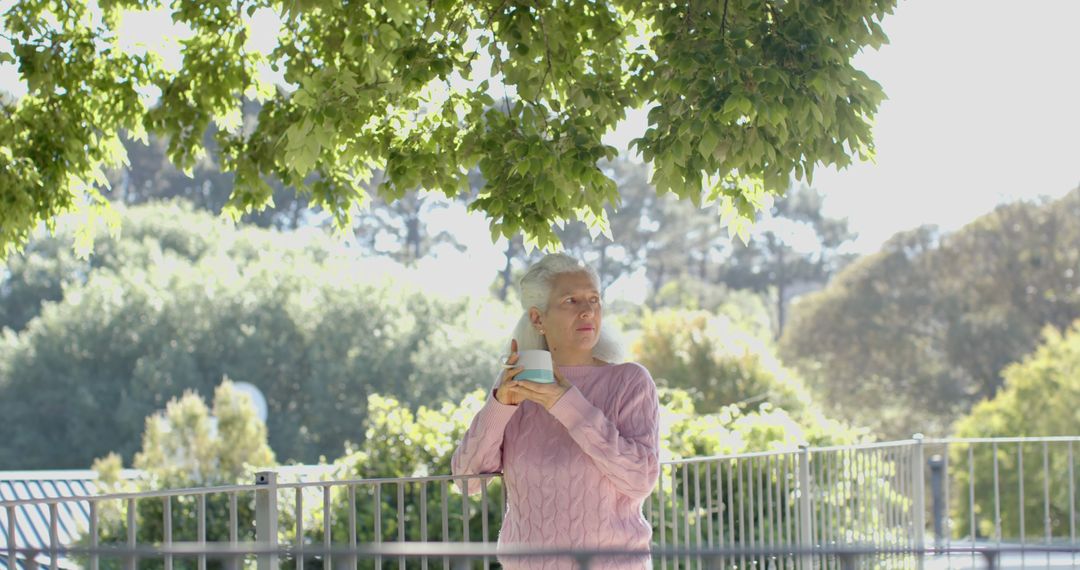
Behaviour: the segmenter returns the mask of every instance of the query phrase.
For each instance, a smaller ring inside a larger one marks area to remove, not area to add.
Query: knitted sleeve
[[[570,388],[550,409],[550,413],[565,426],[571,437],[592,460],[596,466],[621,493],[636,499],[647,497],[655,486],[659,473],[659,406],[655,383],[645,368],[636,364],[631,367],[631,374],[624,379],[619,408],[615,418],[611,419],[584,397],[577,387]]]
[[[451,468],[453,476],[493,473],[499,473],[502,468],[502,449],[503,435],[506,427],[518,406],[500,404],[490,391],[486,402],[473,419],[452,457]],[[468,494],[479,493],[484,481],[480,479],[469,479],[468,484]],[[462,483],[456,482],[460,489]]]

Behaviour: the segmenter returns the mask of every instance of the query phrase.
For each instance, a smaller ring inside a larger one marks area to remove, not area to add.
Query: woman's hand
[[[554,366],[553,371],[556,381],[555,383],[540,383],[524,380],[512,382],[516,393],[525,399],[541,405],[548,410],[573,386]]]
[[[516,339],[513,339],[511,345],[511,353],[506,362],[505,368],[499,385],[496,390],[495,397],[498,402],[504,405],[519,405],[524,399],[523,395],[517,390],[515,376],[524,370],[522,367],[517,367],[513,366],[517,361],[519,356]]]

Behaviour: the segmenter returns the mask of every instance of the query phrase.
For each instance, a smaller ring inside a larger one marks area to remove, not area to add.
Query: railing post
[[[7,517],[7,551],[8,568],[12,569],[17,568],[18,563],[17,558],[17,545],[16,540],[18,527],[16,517],[16,508],[13,504],[6,507]]]
[[[801,558],[801,567],[810,570],[813,566],[813,557],[810,553],[813,548],[812,515],[810,453],[810,447],[806,444],[801,444],[800,447],[798,476],[799,480],[799,546],[805,553]]]
[[[278,546],[277,477],[275,472],[271,471],[256,472],[255,483],[258,488],[255,493],[256,505],[256,540],[261,549],[276,550]],[[278,566],[276,554],[271,553],[258,555],[257,570],[275,570]]]
[[[940,553],[944,544],[946,506],[943,497],[945,459],[939,455],[934,455],[928,461],[931,477],[931,487],[933,522],[935,545],[935,552]]]
[[[926,511],[925,482],[924,436],[918,433],[913,436],[915,442],[914,459],[911,466],[914,485],[913,516],[915,549],[919,551],[917,562],[917,568],[922,569],[924,564],[925,551],[925,529],[926,523],[925,519]]]

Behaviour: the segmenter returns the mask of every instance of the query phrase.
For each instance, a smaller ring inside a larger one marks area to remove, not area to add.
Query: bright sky
[[[854,63],[883,85],[889,99],[880,107],[875,132],[877,163],[860,163],[840,172],[819,169],[813,185],[825,194],[827,214],[846,217],[860,236],[853,250],[871,253],[894,233],[930,222],[953,231],[1004,201],[1061,195],[1080,185],[1080,50],[1074,29],[1080,18],[1080,1],[1040,0],[1019,3],[1000,0],[903,1],[882,25],[892,42],[880,50],[862,53]],[[485,290],[495,269],[502,265],[499,245],[491,245],[484,220],[450,210],[432,224],[451,226],[471,247],[463,257],[452,251],[424,263],[421,273],[461,274],[461,291]],[[609,143],[625,148],[629,140],[644,131],[644,112],[635,112],[609,138]],[[168,22],[167,15],[125,21],[145,38],[161,37]],[[0,88],[19,94],[23,92],[12,66],[0,66]],[[641,287],[627,285],[626,297],[640,299]],[[270,18],[260,30],[276,25]],[[462,262],[474,268],[463,271]]]

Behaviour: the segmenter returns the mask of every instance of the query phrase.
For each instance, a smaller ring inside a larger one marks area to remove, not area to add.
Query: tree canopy
[[[1003,537],[1045,537],[1043,524],[1032,524],[1025,529],[1021,520],[1045,522],[1056,536],[1069,531],[1070,521],[1073,462],[1072,441],[1049,444],[1021,443],[993,447],[985,445],[959,446],[952,448],[950,461],[959,468],[955,469],[956,489],[973,488],[980,501],[975,504],[973,515],[966,500],[955,501],[954,520],[958,522],[957,537],[970,533],[970,521],[974,520],[976,534],[992,538],[998,529]],[[1075,434],[1080,426],[1080,417],[1077,413],[1080,396],[1080,320],[1063,330],[1050,325],[1043,330],[1038,347],[1023,359],[1010,365],[1003,370],[1004,385],[995,397],[980,402],[957,423],[956,435],[964,438],[1065,436]],[[1000,497],[1001,515],[996,529],[993,505],[985,498]],[[1029,492],[1025,498],[1021,484],[1030,489],[1046,489],[1046,495]],[[1002,466],[1000,482],[994,460]],[[1018,466],[1025,456],[1028,464],[1021,470]]]
[[[411,403],[459,397],[475,388],[489,386],[512,318],[497,305],[482,306],[474,300],[441,298],[386,278],[377,264],[354,256],[318,233],[289,234],[249,227],[236,229],[204,212],[192,212],[173,203],[122,209],[124,228],[121,239],[102,237],[92,265],[66,256],[50,257],[71,234],[35,240],[28,255],[0,285],[14,295],[0,295],[0,306],[27,304],[26,310],[11,313],[10,331],[0,333],[0,412],[10,419],[0,432],[7,444],[0,452],[0,468],[84,467],[94,458],[113,450],[129,462],[136,452],[145,417],[188,390],[207,398],[224,377],[257,385],[267,398],[269,443],[281,459],[310,462],[339,453],[347,440],[357,440],[357,427],[366,415],[367,394],[378,392]],[[37,298],[34,283],[49,283]],[[431,374],[431,363],[438,363],[439,374]]]
[[[1064,332],[1080,315],[1080,188],[1052,201],[1006,203],[955,232],[943,235],[930,226],[895,235],[879,252],[860,259],[841,271],[825,290],[803,297],[794,307],[791,322],[780,342],[781,356],[796,367],[838,412],[860,425],[872,426],[879,434],[902,437],[913,433],[946,434],[950,424],[979,400],[993,397],[1003,385],[1003,370],[1034,350],[1046,325]]]
[[[362,185],[377,168],[387,174],[375,193],[388,203],[419,187],[453,196],[469,187],[469,171],[478,168],[486,183],[469,207],[488,216],[493,236],[522,234],[541,247],[557,243],[552,223],[577,218],[605,230],[604,204],[619,202],[617,186],[596,164],[618,151],[601,140],[632,109],[649,107],[647,131],[634,144],[651,167],[655,188],[695,202],[715,200],[731,232],[740,234],[770,194],[782,194],[791,178],[808,180],[818,164],[846,166],[853,156],[872,157],[871,122],[884,95],[879,85],[850,63],[856,52],[886,42],[880,23],[896,0],[724,0],[720,2],[545,1],[530,4],[452,0],[386,0],[365,5],[318,0],[259,1],[55,0],[20,0],[5,14],[0,32],[12,48],[0,60],[17,65],[28,94],[4,103],[0,120],[0,256],[24,246],[34,228],[74,209],[107,215],[105,168],[125,161],[122,137],[142,139],[150,132],[168,140],[167,156],[182,170],[191,170],[205,152],[204,135],[213,124],[222,167],[236,182],[223,211],[235,217],[266,206],[274,194],[269,177],[297,190],[307,202],[332,214],[339,229],[348,229],[355,210],[370,200]],[[125,10],[165,10],[190,34],[180,40],[181,64],[173,65],[153,50],[125,49],[118,32]],[[254,44],[253,14],[269,11],[281,20],[276,47],[264,54]],[[263,103],[254,125],[242,121],[242,107],[249,98]],[[284,85],[276,85],[258,73],[265,64],[281,73]]]

